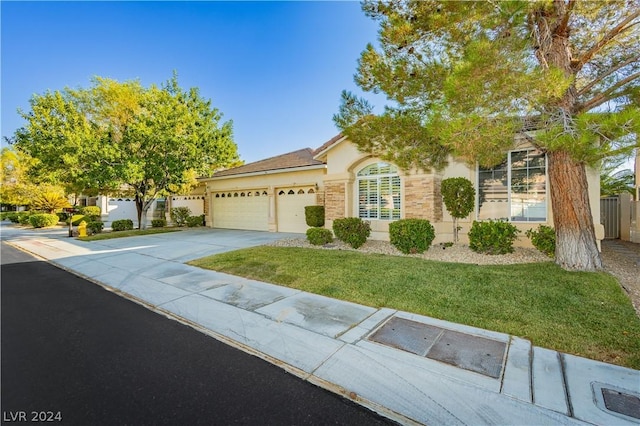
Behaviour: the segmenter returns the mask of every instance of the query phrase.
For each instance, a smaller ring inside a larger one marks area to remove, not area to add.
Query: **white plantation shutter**
[[[357,175],[358,197],[358,214],[361,219],[370,219],[389,220],[400,219],[400,180],[396,167],[387,163],[377,163],[368,166],[361,170]]]

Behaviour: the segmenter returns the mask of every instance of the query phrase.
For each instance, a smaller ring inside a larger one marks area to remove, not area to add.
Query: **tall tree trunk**
[[[597,244],[590,204],[585,165],[573,159],[568,150],[557,149],[548,152],[550,191],[556,236],[556,263],[568,270],[595,271],[603,268]],[[563,0],[553,0],[552,4],[541,4],[531,17],[535,29],[536,47],[535,55],[542,69],[547,70],[553,68],[562,70],[568,78],[575,79],[575,71],[571,68],[572,55],[569,42],[569,19],[574,3]],[[544,108],[554,116],[559,112],[567,131],[572,131],[570,122],[576,105],[576,89],[574,81],[561,98]]]
[[[586,172],[584,164],[574,161],[566,151],[555,151],[548,154],[549,162],[549,168],[550,190],[556,236],[556,263],[568,270],[591,271],[602,269],[602,264],[595,237],[593,218],[590,206]]]
[[[137,211],[138,227],[139,230],[143,229],[142,225],[143,207],[144,200],[137,194],[136,193],[135,199],[135,203]]]

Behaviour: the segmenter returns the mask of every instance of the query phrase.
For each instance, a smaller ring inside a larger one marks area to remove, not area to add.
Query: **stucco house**
[[[440,192],[441,180],[451,177],[465,177],[474,183],[477,193],[475,211],[466,219],[459,222],[462,227],[460,237],[462,242],[467,242],[467,234],[473,220],[504,219],[512,222],[523,231],[543,224],[552,225],[553,221],[548,189],[547,160],[545,154],[528,145],[524,139],[515,141],[513,149],[506,153],[502,164],[491,169],[484,169],[450,158],[449,163],[442,171],[403,170],[395,165],[360,151],[344,135],[338,135],[316,149],[307,148],[215,173],[212,177],[198,179],[204,187],[206,224],[210,227],[285,232],[305,232],[308,227],[305,222],[304,207],[308,205],[325,205],[326,227],[331,229],[333,220],[345,217],[359,217],[371,223],[373,239],[388,240],[388,226],[391,221],[403,218],[427,218],[436,228],[435,243],[452,241],[453,220],[446,210]],[[591,205],[598,240],[603,238],[599,217],[599,177],[596,170],[588,170]],[[522,233],[517,245],[531,245]]]

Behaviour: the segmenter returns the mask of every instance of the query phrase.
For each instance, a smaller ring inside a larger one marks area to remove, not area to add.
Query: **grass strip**
[[[551,262],[494,266],[439,262],[406,257],[331,250],[262,246],[209,256],[189,263],[196,266],[281,285],[373,307],[387,307],[527,338],[535,345],[640,370],[640,321],[627,297],[614,277],[606,273],[567,272]]]

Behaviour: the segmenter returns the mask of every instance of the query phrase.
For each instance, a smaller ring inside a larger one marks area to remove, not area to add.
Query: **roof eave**
[[[233,174],[221,176],[203,177],[196,179],[200,182],[205,182],[229,179],[245,177],[260,176],[282,173],[302,171],[321,169],[326,168],[326,164],[316,164],[318,165],[313,165],[294,167],[253,172]]]

